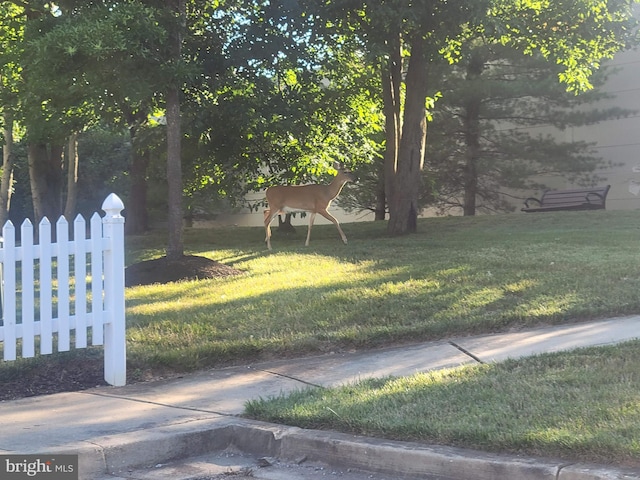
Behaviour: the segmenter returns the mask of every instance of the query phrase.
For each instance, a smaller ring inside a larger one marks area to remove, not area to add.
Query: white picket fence
[[[112,193],[105,200],[102,207],[106,214],[102,219],[96,211],[90,220],[89,239],[85,219],[79,214],[73,222],[73,239],[69,239],[69,224],[63,216],[56,222],[56,242],[51,241],[51,223],[45,218],[39,223],[38,242],[34,241],[34,226],[27,218],[21,226],[20,244],[16,243],[15,228],[9,220],[2,229],[3,244],[0,248],[0,265],[2,277],[2,323],[0,327],[0,343],[5,361],[15,360],[19,356],[27,358],[40,354],[68,351],[72,348],[85,348],[89,345],[104,345],[104,378],[110,385],[121,386],[126,383],[125,308],[124,291],[124,219],[121,214],[124,206],[120,198]]]

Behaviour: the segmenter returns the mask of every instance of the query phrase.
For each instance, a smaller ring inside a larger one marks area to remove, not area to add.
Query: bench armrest
[[[529,202],[532,201],[537,202],[538,206],[542,206],[542,202],[538,199],[533,197],[530,197],[526,199],[524,203],[526,208],[530,208]]]
[[[592,203],[591,202],[590,196],[596,196],[597,198],[598,203],[603,203],[604,201],[604,196],[599,193],[595,192],[588,192],[586,195],[586,199],[588,203]]]

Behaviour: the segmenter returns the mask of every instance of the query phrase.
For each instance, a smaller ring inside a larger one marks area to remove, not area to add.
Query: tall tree
[[[388,82],[400,79],[397,71],[406,72],[404,83],[404,99],[392,94],[400,90],[390,83],[385,89],[385,101],[402,102],[402,123],[393,118],[386,123],[395,129],[394,137],[387,131],[387,139],[392,141],[391,148],[397,151],[396,155],[387,155],[387,198],[390,213],[388,231],[392,234],[404,234],[416,231],[416,219],[421,209],[418,199],[426,138],[426,105],[430,90],[436,87],[428,84],[428,71],[433,61],[442,53],[453,62],[458,59],[463,41],[480,33],[486,38],[514,48],[526,54],[538,53],[563,67],[558,79],[567,84],[570,90],[579,91],[590,88],[589,77],[604,58],[608,58],[625,46],[625,40],[629,38],[632,0],[618,0],[606,3],[590,0],[559,0],[554,2],[499,0],[468,2],[435,1],[426,3],[418,3],[407,0],[391,0],[386,2],[335,0],[323,3],[323,15],[344,34],[351,32],[366,40],[369,51],[378,55],[389,72],[382,77]],[[397,38],[402,41],[402,49],[409,52],[406,69],[397,62]],[[385,112],[397,117],[398,107],[385,107]]]
[[[427,117],[427,100],[433,88],[428,82],[428,70],[431,63],[439,57],[451,38],[461,35],[464,28],[488,10],[488,2],[457,2],[439,1],[423,4],[402,0],[392,0],[382,4],[372,1],[355,2],[335,1],[330,3],[325,14],[345,32],[352,31],[365,40],[368,51],[379,59],[383,82],[382,95],[386,117],[385,189],[385,198],[389,211],[388,231],[392,234],[401,234],[417,231],[417,217],[421,210],[419,203],[421,170],[423,166],[426,141]]]
[[[20,56],[21,82],[19,93],[19,108],[16,118],[26,128],[27,156],[35,226],[44,216],[54,220],[63,213],[64,162],[63,155],[68,136],[77,129],[78,124],[84,123],[81,103],[67,103],[69,91],[64,87],[58,91],[57,95],[50,96],[50,92],[55,92],[61,86],[50,72],[42,69],[40,60],[49,54],[48,49],[34,49],[29,47],[44,34],[54,29],[59,19],[56,8],[53,4],[38,2],[22,2],[25,22],[24,47]],[[63,97],[65,101],[57,102],[55,100]]]
[[[187,87],[183,120],[189,133],[185,138],[187,186],[191,202],[198,203],[198,198],[224,195],[231,201],[241,200],[248,191],[261,190],[272,184],[293,184],[317,181],[327,173],[334,173],[331,166],[335,160],[352,166],[375,157],[379,140],[373,137],[380,131],[380,115],[377,99],[371,95],[369,85],[376,73],[352,44],[325,41],[321,29],[298,2],[241,2],[239,6],[218,9],[214,18],[207,23],[207,30],[229,40],[214,48],[226,51],[225,59],[213,55],[201,44],[202,37],[190,36],[185,43],[185,55],[206,59],[199,84]],[[215,45],[215,36],[211,34],[209,45]]]
[[[127,232],[142,232],[146,227],[146,201],[144,183],[148,154],[136,137],[147,122],[149,114],[162,108],[166,109],[167,123],[167,167],[170,171],[167,177],[171,192],[170,215],[171,227],[167,250],[177,257],[182,256],[181,233],[182,228],[181,199],[182,179],[180,170],[180,126],[179,97],[185,71],[180,56],[180,47],[184,26],[184,2],[144,2],[134,1],[112,2],[81,2],[74,0],[62,1],[55,15],[38,19],[42,26],[30,39],[30,55],[28,62],[31,77],[38,80],[50,76],[54,81],[38,82],[44,86],[32,96],[36,102],[57,108],[65,114],[66,124],[75,126],[68,134],[73,134],[88,124],[100,120],[126,127],[130,133],[133,147],[130,171],[135,178],[128,213]]]

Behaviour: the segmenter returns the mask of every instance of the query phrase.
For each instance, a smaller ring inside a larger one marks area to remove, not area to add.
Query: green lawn
[[[640,269],[640,212],[599,212],[435,218],[420,221],[418,234],[393,239],[386,236],[384,223],[348,224],[344,227],[351,243],[342,245],[332,225],[315,227],[310,248],[303,246],[306,227],[301,227],[296,238],[282,237],[274,233],[273,254],[264,249],[262,228],[228,228],[216,230],[187,230],[185,237],[186,253],[206,256],[246,272],[243,276],[127,289],[129,360],[132,371],[160,370],[185,371],[276,357],[301,355],[435,339],[640,312]],[[164,235],[128,238],[128,263],[162,254]]]
[[[570,460],[640,468],[640,340],[615,346],[583,349],[491,364],[463,367],[403,377],[368,380],[338,388],[304,390],[277,398],[259,399],[247,403],[245,415],[251,418],[314,429],[328,429],[373,437],[466,447],[487,451],[559,458]]]
[[[263,228],[188,229],[185,233],[186,254],[205,256],[245,272],[241,276],[127,288],[128,356],[130,382],[156,374],[175,373],[273,358],[292,357],[346,349],[368,349],[382,346],[640,313],[640,212],[597,211],[421,219],[418,234],[388,238],[381,222],[342,225],[350,243],[343,246],[333,226],[314,226],[310,247],[304,247],[305,225],[292,238],[273,232],[273,253],[265,250]],[[316,428],[328,428],[371,435],[529,454],[540,454],[640,466],[640,343],[632,342],[620,346],[550,355],[499,364],[463,368],[405,378],[372,380],[340,389],[306,391],[284,398],[250,402],[246,413],[253,417]],[[163,255],[165,233],[127,238],[127,264]],[[21,369],[21,362],[0,365],[0,383]]]

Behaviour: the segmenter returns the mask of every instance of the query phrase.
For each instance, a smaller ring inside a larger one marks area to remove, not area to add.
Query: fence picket
[[[103,282],[102,245],[102,218],[95,212],[90,221],[91,241],[91,307],[92,329],[92,345],[103,345],[104,341],[103,316]]]
[[[84,218],[78,214],[74,221],[74,232],[73,237],[74,253],[74,275],[74,291],[73,298],[75,325],[75,348],[87,348],[87,339],[86,280],[86,242],[84,241],[86,236],[86,228]]]
[[[88,240],[85,219],[79,214],[74,221],[72,239],[69,239],[69,224],[63,216],[56,222],[56,243],[51,240],[51,223],[44,217],[39,225],[38,243],[34,245],[34,227],[28,219],[21,225],[21,244],[16,246],[15,228],[9,220],[3,227],[4,244],[0,248],[0,286],[3,300],[0,333],[4,360],[15,360],[18,355],[18,339],[22,345],[20,357],[34,357],[36,338],[40,338],[40,354],[52,354],[54,333],[58,336],[57,351],[68,351],[72,346],[72,329],[74,334],[73,348],[85,348],[88,343],[88,329],[91,328],[91,345],[104,345],[104,377],[108,383],[118,386],[126,384],[126,358],[124,292],[124,219],[120,213],[125,207],[115,194],[111,194],[101,206],[107,214],[103,220],[97,212],[92,216]],[[20,295],[20,310],[17,312],[17,291]],[[89,307],[87,281],[91,282]],[[90,276],[87,275],[87,261],[89,257]],[[37,280],[34,271],[39,271]]]
[[[53,351],[53,340],[52,275],[52,264],[51,260],[52,256],[51,225],[49,221],[45,216],[39,224],[40,266],[39,284],[40,283],[39,301],[40,305],[40,354],[51,354]]]
[[[15,247],[15,229],[12,223],[8,221],[3,228],[4,249],[4,266],[3,277],[5,293],[4,297],[3,314],[3,332],[4,360],[15,360],[17,355],[16,346],[17,335],[16,334],[16,309],[15,280],[16,276],[15,265],[16,256]]]
[[[57,270],[56,281],[57,279],[57,308],[58,330],[58,351],[70,351],[70,345],[69,299],[69,264],[68,223],[64,217],[60,217],[56,224]]]
[[[31,357],[35,356],[34,305],[34,258],[33,239],[34,231],[33,226],[28,218],[22,223],[21,230],[21,285],[22,309],[21,313],[22,325],[22,357]]]

